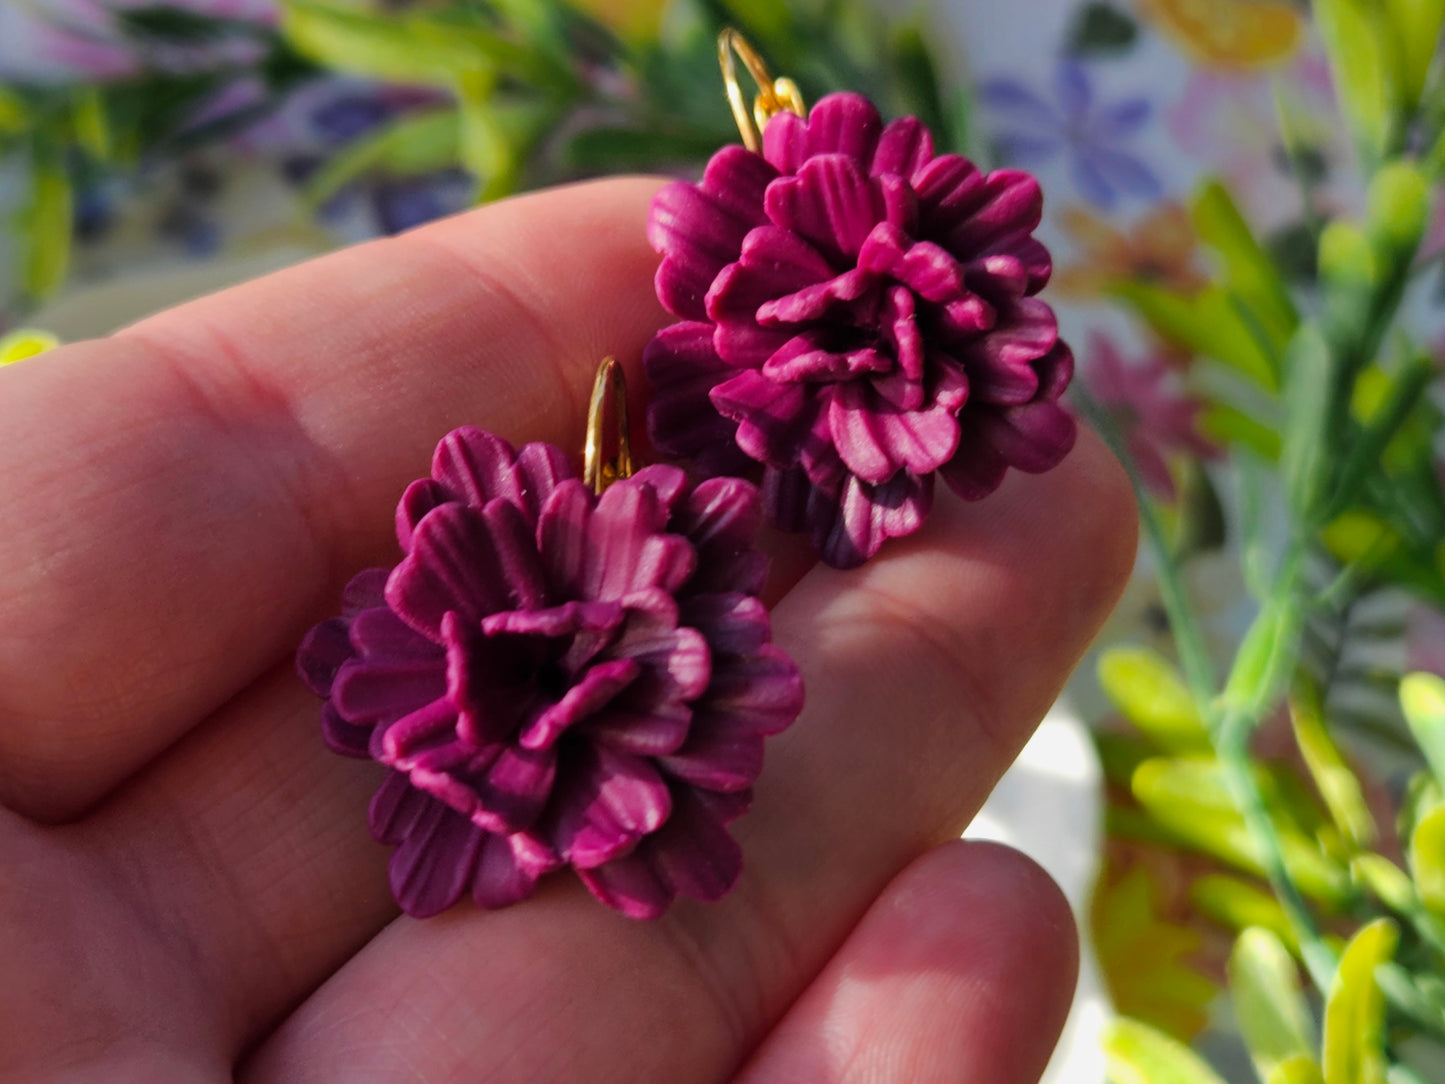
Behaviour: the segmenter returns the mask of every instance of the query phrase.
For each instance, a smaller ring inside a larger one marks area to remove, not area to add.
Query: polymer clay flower
[[[762,761],[763,738],[788,726],[802,709],[802,682],[791,660],[771,642],[770,620],[758,597],[767,561],[752,545],[761,516],[758,489],[743,480],[722,477],[692,485],[680,469],[654,465],[612,485],[598,498],[574,476],[563,453],[548,444],[530,444],[517,451],[495,436],[464,427],[438,445],[431,477],[411,484],[397,508],[397,532],[405,557],[395,569],[363,571],[348,586],[343,615],[313,628],[298,652],[298,671],[322,698],[324,739],[337,752],[376,760],[392,769],[370,804],[370,825],[376,838],[395,845],[389,879],[400,906],[415,917],[438,913],[469,892],[482,907],[503,907],[531,895],[542,874],[570,865],[597,898],[633,918],[658,916],[678,894],[715,900],[731,888],[740,872],[741,853],[726,826],[747,808]]]
[[[984,174],[960,155],[934,155],[929,131],[913,117],[884,124],[868,100],[846,92],[821,99],[806,119],[784,111],[767,122],[761,155],[730,145],[713,156],[700,183],[677,182],[660,191],[652,207],[648,238],[663,257],[656,279],[658,297],[682,321],[658,333],[643,357],[653,392],[648,428],[655,447],[712,475],[761,471],[767,518],[784,529],[810,531],[822,559],[838,567],[853,567],[874,555],[885,539],[916,532],[931,506],[935,473],[969,500],[996,489],[1009,466],[1038,472],[1056,465],[1073,445],[1075,424],[1056,401],[1071,377],[1072,358],[1048,306],[1034,297],[1051,273],[1048,253],[1030,234],[1040,220],[1041,196],[1034,179],[1013,170]]]

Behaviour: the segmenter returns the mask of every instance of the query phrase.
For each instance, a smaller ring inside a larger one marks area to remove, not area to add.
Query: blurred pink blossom
[[[1177,492],[1169,466],[1170,457],[1184,454],[1206,459],[1218,456],[1222,450],[1200,433],[1196,424],[1204,403],[1187,392],[1177,370],[1158,354],[1138,360],[1126,360],[1112,339],[1099,331],[1090,332],[1081,373],[1084,384],[1115,421],[1125,440],[1127,449],[1146,485],[1162,498],[1173,500]]]

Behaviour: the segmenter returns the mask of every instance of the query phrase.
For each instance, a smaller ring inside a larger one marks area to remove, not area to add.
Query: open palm
[[[642,225],[655,181],[627,179],[537,194],[343,252],[161,314],[103,341],[78,344],[0,373],[0,1081],[665,1081],[1033,1081],[1044,1066],[1073,989],[1074,926],[1058,891],[1032,863],[998,846],[952,842],[1022,744],[1110,607],[1133,556],[1133,510],[1118,467],[1087,433],[1062,467],[1043,477],[1012,475],[993,498],[968,506],[942,494],[928,527],[853,573],[811,567],[805,541],[771,538],[775,638],[801,666],[809,699],[799,723],[771,743],[753,810],[733,827],[746,855],[740,886],[717,905],[683,901],[657,922],[633,922],[596,903],[573,877],[556,875],[527,903],[491,914],[466,903],[425,922],[398,915],[364,811],[382,769],[328,754],[318,737],[318,704],[293,675],[290,658],[304,629],[336,609],[342,584],[361,567],[395,562],[390,509],[444,432],[470,422],[510,439],[580,447],[587,384],[604,353],[632,361],[661,322]]]

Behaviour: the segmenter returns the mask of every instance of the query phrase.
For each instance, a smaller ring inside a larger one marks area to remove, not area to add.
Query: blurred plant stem
[[[1316,6],[1347,119],[1359,145],[1369,191],[1364,221],[1320,220],[1308,185],[1301,188],[1306,220],[1318,242],[1319,292],[1297,305],[1221,186],[1206,187],[1193,210],[1202,235],[1223,259],[1221,279],[1189,299],[1131,282],[1115,292],[1160,334],[1246,379],[1275,399],[1282,422],[1278,446],[1242,442],[1234,448],[1246,481],[1244,572],[1259,607],[1218,680],[1206,631],[1184,575],[1190,554],[1166,530],[1166,511],[1142,482],[1117,419],[1082,387],[1070,393],[1131,473],[1142,531],[1198,732],[1212,754],[1208,769],[1179,755],[1179,724],[1164,730],[1146,707],[1125,714],[1175,758],[1150,760],[1147,747],[1129,760],[1133,793],[1169,837],[1245,866],[1265,878],[1282,912],[1294,951],[1327,1006],[1322,1064],[1325,1084],[1410,1077],[1386,1040],[1385,1007],[1418,1030],[1445,1037],[1445,992],[1437,955],[1442,925],[1430,902],[1445,906],[1445,813],[1440,782],[1417,778],[1405,812],[1414,881],[1371,850],[1376,830],[1356,780],[1335,747],[1324,719],[1324,694],[1304,658],[1304,636],[1311,623],[1374,580],[1400,584],[1439,605],[1445,583],[1445,522],[1438,480],[1430,477],[1435,417],[1425,392],[1438,379],[1438,363],[1398,328],[1402,301],[1423,268],[1415,259],[1445,160],[1439,151],[1445,72],[1407,41],[1409,28],[1438,37],[1445,15],[1445,1],[1376,8],[1353,0],[1321,0]],[[1288,695],[1298,745],[1333,822],[1320,832],[1301,825],[1253,751],[1254,735]],[[1343,949],[1321,931],[1318,869],[1305,860],[1349,861],[1354,879],[1330,905],[1366,917],[1364,885],[1394,913],[1363,926]],[[1260,535],[1258,477],[1276,469],[1283,529],[1267,546]],[[1181,782],[1217,779],[1244,836],[1237,836],[1207,795],[1184,793]],[[1325,557],[1340,564],[1321,590],[1307,573]],[[1445,707],[1426,696],[1412,717],[1434,719]],[[1276,1081],[1275,1061],[1252,1048],[1262,1078]],[[1398,920],[1413,938],[1397,963]],[[1386,58],[1415,57],[1413,70],[1392,68]],[[1116,654],[1114,685],[1130,663]],[[1302,1076],[1319,1072],[1307,1050]],[[1300,850],[1313,833],[1321,848]]]

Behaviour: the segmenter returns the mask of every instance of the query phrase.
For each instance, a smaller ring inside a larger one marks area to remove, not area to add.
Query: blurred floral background
[[[812,100],[831,89],[862,90],[887,113],[922,116],[943,147],[1038,174],[1047,197],[1043,237],[1056,256],[1050,298],[1080,361],[1073,407],[1102,430],[1132,470],[1146,530],[1134,583],[1065,699],[981,822],[1040,856],[1071,892],[1096,971],[1049,1079],[1124,1084],[1349,1084],[1445,1081],[1445,199],[1445,76],[1438,52],[1445,0],[942,0],[910,6],[822,0],[0,0],[0,365],[36,356],[64,337],[101,333],[152,308],[354,240],[399,230],[521,189],[620,170],[691,173],[736,133],[716,76],[716,32],[734,24]]]

